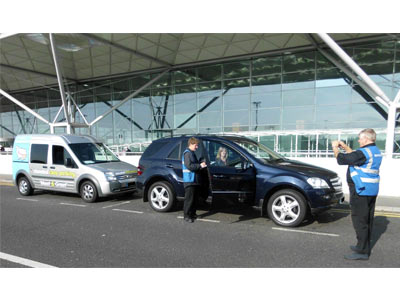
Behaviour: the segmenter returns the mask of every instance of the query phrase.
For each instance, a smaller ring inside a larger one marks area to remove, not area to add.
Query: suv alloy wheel
[[[173,206],[175,202],[175,194],[172,187],[168,182],[164,181],[159,181],[151,185],[148,191],[148,198],[150,206],[156,211],[161,212],[165,212],[170,211]]]
[[[303,196],[298,192],[294,190],[288,189],[284,189],[273,194],[268,202],[268,214],[271,219],[278,225],[286,227],[294,227],[299,225],[305,218],[307,210],[306,202]]]

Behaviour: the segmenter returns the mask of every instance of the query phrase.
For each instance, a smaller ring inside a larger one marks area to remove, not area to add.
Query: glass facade
[[[95,135],[109,145],[123,145],[146,142],[170,134],[221,133],[237,133],[253,136],[269,147],[284,153],[308,153],[323,149],[330,152],[330,140],[338,138],[339,130],[351,131],[345,139],[352,142],[361,128],[371,127],[380,132],[379,141],[384,149],[384,131],[387,126],[387,113],[351,79],[316,51],[309,51],[235,61],[172,71],[132,98],[92,127],[90,131],[84,128],[76,129],[77,133]],[[86,120],[90,122],[116,105],[158,74],[142,75],[69,86],[68,90],[79,106]],[[390,41],[373,44],[353,46],[344,48],[392,101],[400,88],[400,41]],[[49,127],[9,101],[2,99],[0,114],[0,136],[6,138],[22,133],[50,133]],[[61,102],[59,92],[53,89],[14,94],[12,95],[47,119],[53,121],[57,115]],[[76,122],[84,122],[81,116],[77,111],[74,115]],[[398,140],[400,127],[399,121],[396,125],[396,139]],[[56,128],[57,133],[64,132],[64,128]],[[62,110],[57,119],[62,121],[63,115]]]

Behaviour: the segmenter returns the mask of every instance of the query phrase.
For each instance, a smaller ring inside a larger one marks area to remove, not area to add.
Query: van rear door
[[[48,173],[49,172],[48,165],[48,151],[49,145],[43,144],[34,143],[31,145],[30,156],[29,172],[32,178],[35,187],[45,188],[49,186]]]

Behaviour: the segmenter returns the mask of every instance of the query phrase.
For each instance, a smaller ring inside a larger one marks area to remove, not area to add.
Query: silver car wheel
[[[94,194],[94,190],[92,186],[87,184],[83,188],[83,198],[87,200],[91,200],[93,198]]]
[[[168,205],[170,201],[170,196],[167,190],[167,189],[162,186],[156,186],[151,190],[150,200],[152,203],[152,205],[158,209],[165,209]]]
[[[27,193],[28,189],[28,182],[27,184],[26,180],[21,180],[19,184],[19,190],[21,194],[23,194]]]
[[[298,201],[293,197],[289,195],[282,195],[273,200],[272,207],[272,213],[275,219],[284,224],[289,224],[295,222],[299,218],[300,212],[300,206]]]

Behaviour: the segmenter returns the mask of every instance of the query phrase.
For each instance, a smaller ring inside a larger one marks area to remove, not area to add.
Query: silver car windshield
[[[277,153],[265,146],[256,142],[243,140],[235,140],[234,142],[245,149],[256,158],[262,161],[267,162],[279,160],[284,160],[285,158],[281,155]]]
[[[86,165],[93,164],[105,163],[110,162],[116,162],[120,161],[104,144],[100,143],[78,143],[76,144],[71,144],[69,145],[72,150],[81,162]]]

